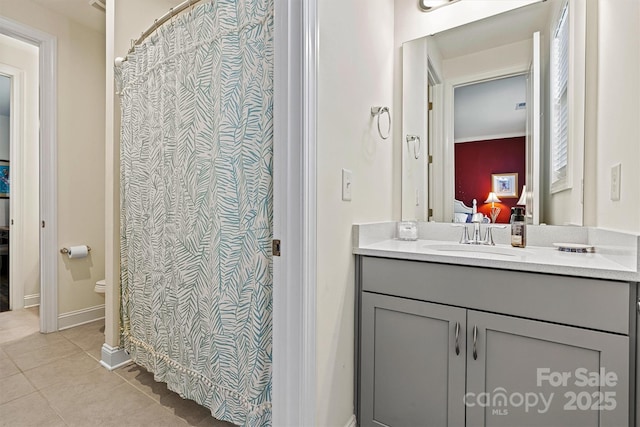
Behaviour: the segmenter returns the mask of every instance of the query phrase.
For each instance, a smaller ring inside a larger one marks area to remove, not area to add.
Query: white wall
[[[616,230],[640,232],[640,170],[638,166],[640,159],[640,51],[637,44],[640,37],[640,0],[600,0],[598,4],[599,21],[598,42],[598,83],[597,140],[596,171],[586,170],[586,174],[596,174],[597,190],[597,226]],[[622,163],[621,199],[617,201],[610,201],[610,181],[611,167],[618,163]]]
[[[399,174],[394,174],[394,151],[393,146],[397,141],[380,139],[370,113],[371,106],[388,106],[394,111],[392,88],[393,78],[393,0],[355,0],[346,2],[339,0],[320,0],[318,4],[320,35],[319,46],[317,167],[318,171],[317,280],[317,411],[316,424],[320,426],[344,426],[354,412],[353,402],[354,294],[354,258],[352,254],[351,231],[352,223],[399,218],[400,203],[399,192]],[[353,199],[350,203],[341,200],[341,168],[353,170]],[[396,120],[392,126],[399,127]]]
[[[58,268],[59,315],[62,315],[91,307],[101,306],[104,302],[103,298],[94,292],[95,281],[104,278],[104,129],[105,35],[27,0],[0,0],[0,13],[13,20],[56,36],[58,44],[57,88],[58,92],[58,222],[58,237],[60,247],[87,243],[93,248],[89,258],[78,260],[70,260],[60,254]]]
[[[154,20],[165,14],[171,8],[176,6],[182,2],[182,0],[137,0],[133,2],[129,0],[115,0],[115,22],[114,43],[115,55],[124,57],[131,46],[130,41],[139,37],[141,33],[153,24]]]
[[[597,120],[598,104],[597,100],[598,84],[598,4],[599,0],[587,0],[587,31],[585,43],[586,47],[585,70],[585,135],[584,154],[583,226],[597,226],[597,221],[597,129],[598,125]]]
[[[12,230],[12,242],[11,253],[14,257],[12,277],[12,285],[21,288],[24,296],[40,295],[39,254],[39,175],[32,172],[32,168],[38,168],[39,161],[38,114],[38,82],[39,78],[38,59],[38,49],[0,34],[0,62],[19,69],[22,74],[22,104],[20,112],[14,105],[12,115],[23,114],[22,139],[16,143],[21,144],[22,160],[19,164],[11,164],[11,177],[13,184],[11,199],[0,199],[3,217],[0,224],[9,225],[10,215],[10,203],[19,203],[22,207],[22,215],[17,211],[13,213],[20,216]],[[11,160],[8,148],[5,156],[0,159]],[[17,237],[21,241],[18,247],[15,243]],[[21,304],[14,301],[15,307],[21,307]],[[20,187],[16,187],[16,181],[20,181]],[[16,194],[16,188],[20,195]]]

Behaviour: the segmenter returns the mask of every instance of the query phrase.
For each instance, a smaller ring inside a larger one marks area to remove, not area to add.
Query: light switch
[[[342,201],[352,201],[352,172],[346,169],[342,169]]]
[[[611,168],[611,184],[610,197],[612,201],[620,201],[621,185],[621,165],[622,164],[618,163]]]

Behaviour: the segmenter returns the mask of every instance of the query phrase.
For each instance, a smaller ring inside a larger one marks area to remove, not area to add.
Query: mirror
[[[474,198],[480,211],[490,218],[492,206],[497,222],[509,222],[510,207],[520,204],[526,206],[527,221],[534,224],[582,225],[582,180],[584,157],[584,102],[586,17],[587,2],[579,0],[547,0],[404,43],[402,50],[402,220],[464,221]],[[554,51],[557,58],[567,58],[565,85],[557,84],[564,62],[550,59]],[[495,192],[499,202],[487,202],[490,192]]]

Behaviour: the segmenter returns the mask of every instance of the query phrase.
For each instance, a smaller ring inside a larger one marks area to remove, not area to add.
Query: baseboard
[[[108,370],[111,371],[127,364],[130,363],[131,360],[129,355],[124,349],[113,347],[105,343],[102,347],[101,353],[102,355],[101,359],[100,364]]]
[[[58,315],[58,330],[62,330],[88,323],[105,318],[105,306],[103,303],[102,305],[91,307],[84,309],[65,313]]]
[[[24,308],[29,308],[37,306],[41,305],[40,304],[40,294],[33,294],[31,295],[25,295],[24,298]]]
[[[357,426],[357,422],[355,414],[354,416],[353,414],[345,425],[345,427],[355,427]]]

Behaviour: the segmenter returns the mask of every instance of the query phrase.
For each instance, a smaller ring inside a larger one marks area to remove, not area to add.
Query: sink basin
[[[515,248],[500,246],[478,245],[454,244],[435,244],[431,245],[424,245],[425,249],[441,252],[456,253],[458,254],[465,253],[472,255],[480,254],[495,255],[506,257],[513,257],[522,256],[528,253],[524,250],[519,248]]]

